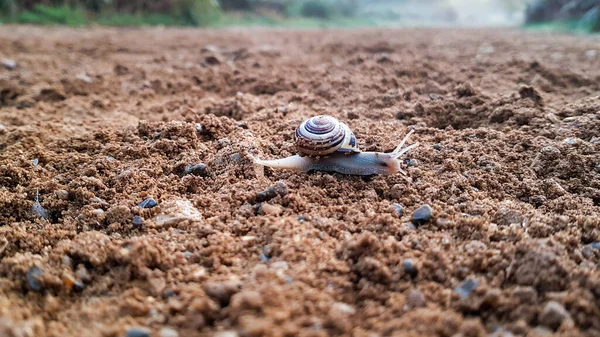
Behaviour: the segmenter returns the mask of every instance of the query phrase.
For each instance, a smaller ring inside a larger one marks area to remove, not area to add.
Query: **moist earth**
[[[600,38],[523,32],[505,29],[404,29],[326,30],[229,29],[215,30],[148,28],[135,29],[6,26],[0,27],[0,202],[0,336],[466,336],[600,336]],[[272,159],[294,155],[293,132],[304,119],[319,114],[331,114],[349,125],[363,151],[391,152],[409,130],[416,130],[407,143],[421,143],[403,158],[404,175],[360,177],[320,172],[306,173],[253,167],[250,156]]]

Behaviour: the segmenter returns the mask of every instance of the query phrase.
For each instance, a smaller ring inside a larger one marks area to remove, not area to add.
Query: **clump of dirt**
[[[0,335],[71,336],[263,336],[396,335],[417,336],[600,335],[600,59],[595,38],[533,34],[504,30],[442,30],[298,31],[254,30],[198,31],[179,29],[44,28],[5,26],[0,31],[3,53],[20,66],[0,70]],[[361,150],[391,152],[411,127],[416,130],[410,141],[422,144],[407,154],[402,167],[409,175],[356,177],[320,172],[307,174],[267,168],[262,172],[252,165],[250,154],[269,159],[294,155],[293,132],[304,119],[317,114],[330,114],[346,122],[355,133]]]

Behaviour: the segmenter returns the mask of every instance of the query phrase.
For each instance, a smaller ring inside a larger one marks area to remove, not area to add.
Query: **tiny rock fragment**
[[[220,331],[215,333],[214,336],[215,337],[239,337],[239,335],[236,331],[232,331],[230,330],[228,331]]]
[[[276,197],[277,196],[282,196],[282,197],[288,194],[288,190],[286,185],[282,182],[278,182],[275,186],[271,186],[265,190],[257,193],[256,196],[256,202],[261,202],[268,201]]]
[[[139,327],[131,327],[127,329],[126,333],[126,337],[150,337],[151,335],[151,330],[145,327],[141,327],[137,326]]]
[[[36,199],[32,207],[32,211],[34,215],[41,219],[45,220],[49,219],[49,215],[46,209],[40,204],[39,199],[39,192],[36,192]]]
[[[519,93],[520,97],[524,99],[527,98],[531,99],[534,103],[538,105],[542,105],[544,104],[543,99],[539,93],[534,87],[530,86],[523,86],[519,89]]]
[[[68,200],[69,192],[65,190],[61,189],[55,192],[57,198],[61,200]]]
[[[152,208],[158,205],[157,201],[152,198],[146,198],[145,200],[141,202],[138,206],[142,207],[143,208]]]
[[[221,62],[217,57],[213,56],[207,56],[205,59],[205,63],[209,65],[219,65]]]
[[[167,327],[163,327],[159,332],[159,337],[178,337],[179,335],[177,331],[171,328]]]
[[[28,285],[31,290],[35,291],[40,292],[43,288],[42,284],[40,280],[44,272],[41,268],[37,267],[34,266],[29,269],[26,276]]]
[[[77,278],[78,278],[83,281],[90,281],[91,279],[91,277],[85,266],[83,264],[79,264],[77,268],[76,274]]]
[[[205,175],[207,167],[207,165],[203,163],[200,163],[196,164],[190,164],[185,167],[185,174],[187,175],[191,174],[194,175],[201,176]]]
[[[282,214],[283,210],[282,206],[278,205],[273,205],[265,203],[263,203],[260,208],[260,213],[264,215],[272,215],[276,216]]]
[[[563,305],[555,301],[549,301],[544,307],[544,308],[540,314],[539,319],[540,323],[553,329],[557,329],[561,325],[564,320],[570,319],[570,315]]]
[[[0,135],[5,133],[6,131],[6,126],[4,124],[0,123]]]
[[[425,204],[413,212],[411,220],[417,225],[423,224],[429,221],[431,218],[433,214],[433,210],[432,209],[429,205]]]
[[[454,290],[457,294],[458,293],[461,299],[467,298],[472,292],[474,290],[479,286],[479,284],[476,280],[468,279],[467,279],[457,286]]]
[[[426,305],[426,301],[424,296],[422,292],[416,289],[412,289],[409,293],[406,298],[407,302],[410,306],[414,308],[423,307]]]
[[[170,225],[168,226],[174,225],[183,221],[198,221],[202,220],[202,214],[189,200],[183,199],[175,199],[173,200],[168,200],[161,204],[161,213],[156,216],[154,220],[156,225],[161,226]]]
[[[403,261],[403,266],[404,272],[410,276],[411,278],[415,278],[418,274],[418,270],[411,259],[407,259]]]
[[[398,216],[398,217],[402,217],[403,215],[404,214],[402,205],[401,205],[397,203],[393,203],[392,206],[394,214]]]
[[[138,215],[135,215],[133,218],[132,223],[134,226],[139,228],[140,227],[143,225],[143,218]]]
[[[117,64],[114,68],[114,70],[115,74],[120,75],[124,75],[128,73],[129,71],[129,70],[126,66],[119,64]]]
[[[2,66],[8,70],[12,70],[16,69],[17,65],[16,61],[11,59],[3,59],[1,63],[2,63]]]

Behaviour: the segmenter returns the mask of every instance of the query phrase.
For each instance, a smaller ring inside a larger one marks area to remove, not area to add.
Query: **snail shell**
[[[295,135],[295,139],[297,150],[301,155],[314,156],[326,156],[335,152],[350,153],[356,153],[361,152],[358,147],[355,135],[346,124],[329,115],[320,115],[308,119],[301,123],[297,129]]]

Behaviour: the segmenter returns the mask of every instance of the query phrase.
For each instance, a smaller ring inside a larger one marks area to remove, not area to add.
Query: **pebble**
[[[538,318],[541,324],[555,329],[561,325],[563,321],[570,318],[569,312],[565,309],[563,305],[555,301],[549,301],[544,307]]]
[[[45,219],[45,220],[49,219],[49,215],[47,211],[39,202],[39,193],[36,193],[36,199],[32,207],[32,211],[34,215],[41,219]]]
[[[132,222],[134,226],[139,227],[141,227],[143,224],[143,218],[138,215],[135,215],[133,218]]]
[[[151,330],[145,327],[130,327],[126,332],[126,337],[150,337],[151,335]]]
[[[406,300],[411,307],[415,308],[420,307],[424,307],[426,303],[425,298],[421,291],[420,291],[416,289],[412,289],[407,296]]]
[[[407,259],[403,261],[403,268],[405,273],[411,276],[411,278],[415,278],[418,274],[418,270],[411,259]]]
[[[600,162],[595,168],[596,172],[600,173]]]
[[[207,165],[203,163],[199,163],[194,165],[190,164],[185,167],[185,174],[188,175],[190,174],[200,176],[204,175],[206,172]]]
[[[217,65],[221,63],[221,62],[217,57],[213,56],[209,56],[205,58],[205,60],[206,64],[211,65]]]
[[[468,279],[464,281],[454,289],[455,292],[459,294],[461,299],[463,299],[469,297],[473,290],[477,288],[479,285],[477,281],[475,280]]]
[[[76,273],[77,278],[85,282],[86,281],[90,281],[91,279],[91,277],[85,266],[83,264],[79,264],[77,268]]]
[[[103,216],[104,216],[105,212],[103,209],[97,208],[99,209],[95,209],[90,212],[97,217],[99,217],[99,218]]]
[[[2,62],[3,67],[7,69],[8,70],[14,70],[17,66],[17,64],[15,60],[9,59],[3,59]]]
[[[32,161],[33,166],[37,166],[39,164],[39,160],[38,158],[34,158]]]
[[[268,201],[278,196],[282,197],[288,194],[288,189],[286,185],[282,182],[278,182],[275,186],[271,186],[265,190],[257,193],[255,198],[256,202],[261,202]]]
[[[165,327],[163,327],[159,332],[159,336],[162,337],[178,337],[179,335],[177,331],[171,328]]]
[[[235,331],[220,331],[218,332],[217,332],[212,336],[217,337],[239,337],[239,334]]]
[[[40,279],[44,272],[41,268],[37,267],[34,266],[29,269],[26,276],[27,281],[30,289],[36,291],[41,291],[43,288],[41,282],[40,284]]]
[[[435,150],[440,151],[442,148],[440,144],[434,144],[433,147]]]
[[[62,190],[58,190],[55,192],[58,199],[63,200],[67,200],[69,195],[68,192],[68,191],[61,189]]]
[[[4,124],[0,123],[0,134],[2,134],[6,132],[6,126]]]
[[[157,201],[152,198],[147,198],[138,205],[139,206],[143,208],[152,208],[158,205]]]
[[[399,217],[402,217],[404,213],[403,214],[403,209],[402,205],[401,205],[397,203],[393,203],[392,206],[396,215]]]
[[[589,247],[596,250],[600,250],[600,242],[595,242],[588,244]]]
[[[283,210],[282,206],[278,205],[273,205],[265,203],[261,205],[260,209],[260,213],[264,215],[280,215],[283,211]]]
[[[411,220],[417,225],[425,223],[431,219],[433,212],[432,208],[429,205],[425,204],[413,212]]]

